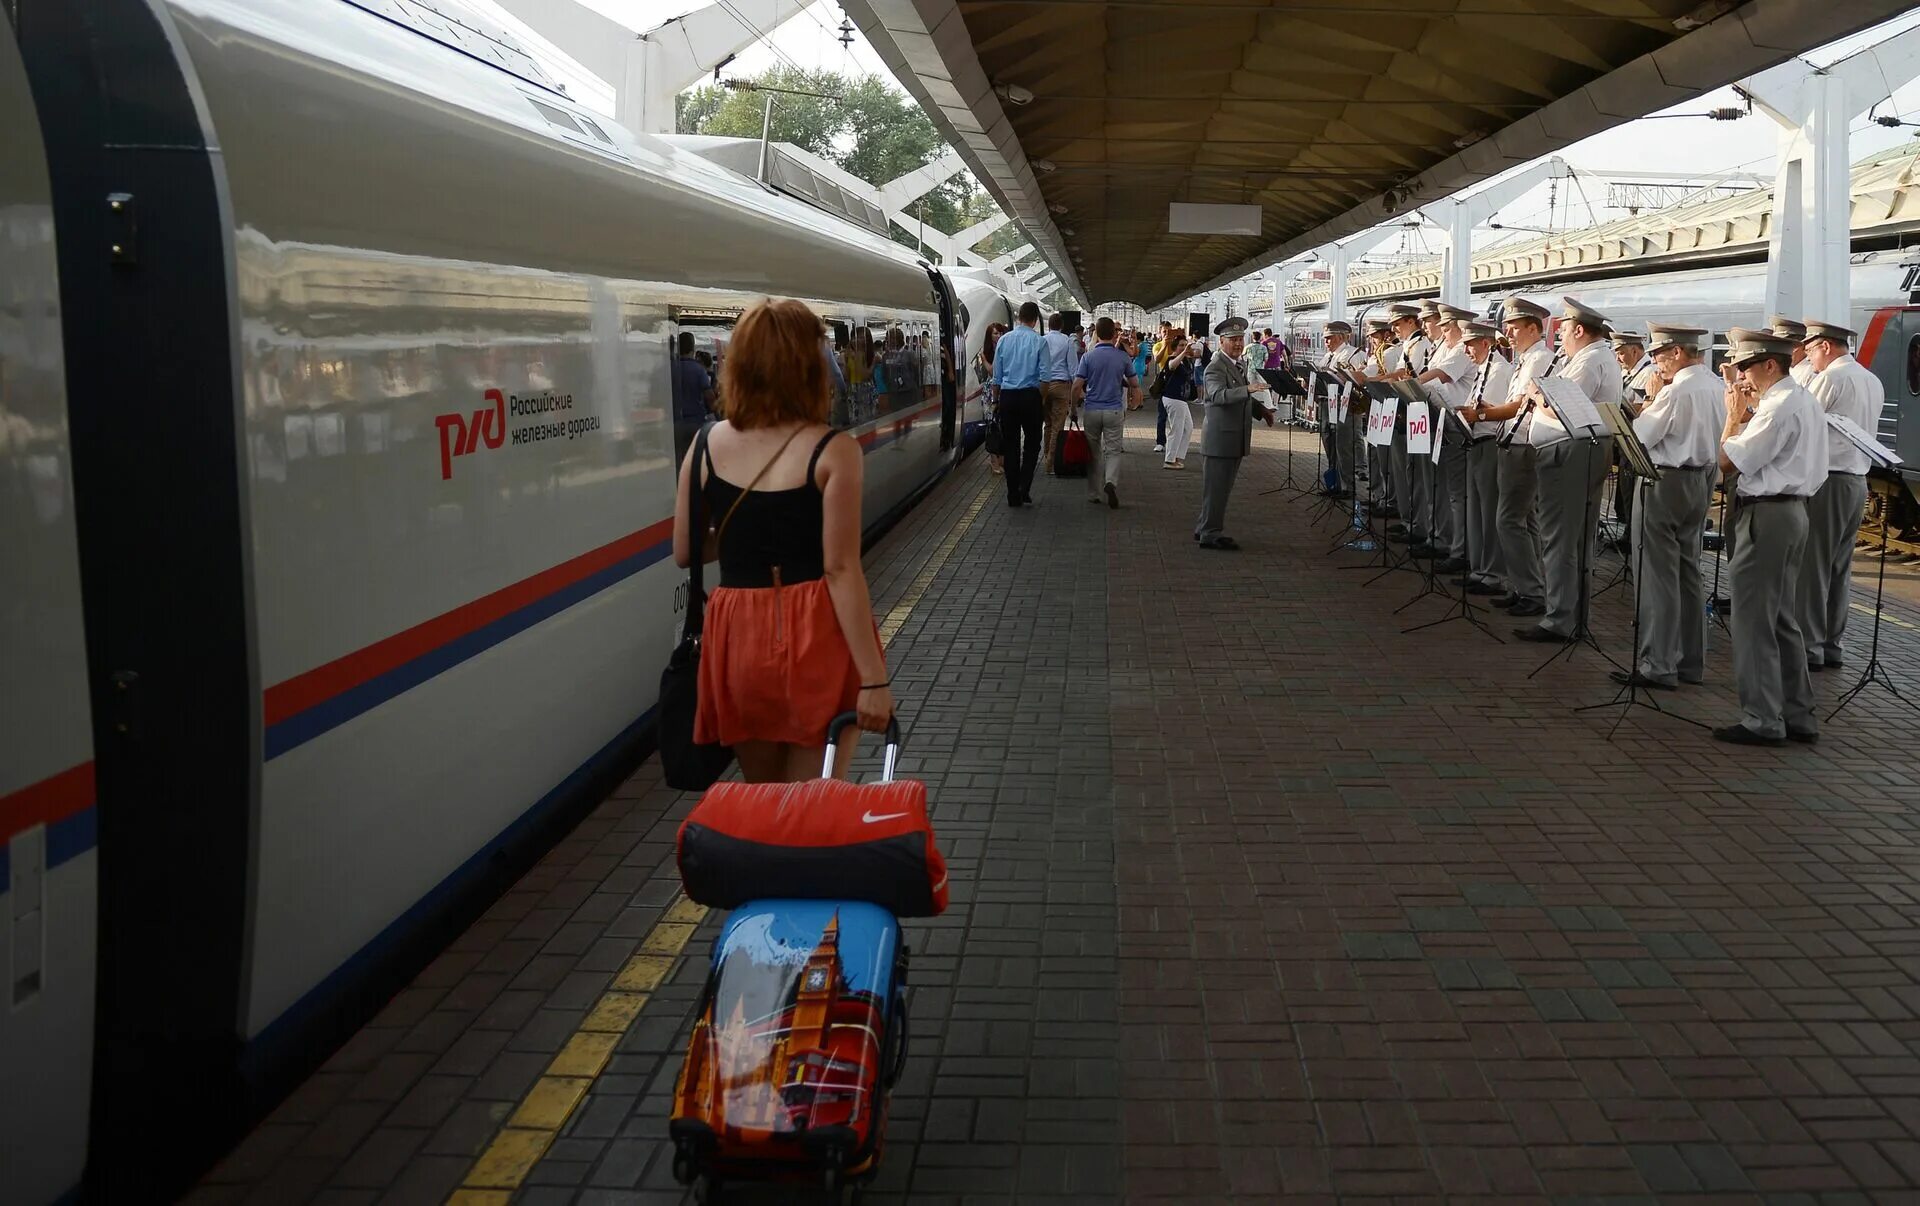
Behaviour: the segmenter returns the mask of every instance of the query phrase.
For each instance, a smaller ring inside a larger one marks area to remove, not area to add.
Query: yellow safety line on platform
[[[573,1114],[653,991],[665,981],[708,909],[678,895],[580,1025],[470,1169],[461,1187],[448,1197],[449,1206],[505,1206]]]
[[[679,894],[661,919],[653,926],[594,1007],[470,1169],[461,1186],[448,1197],[448,1206],[506,1206],[583,1100],[624,1034],[637,1018],[653,992],[667,977],[708,910]],[[882,644],[888,646],[907,622],[992,493],[990,478],[881,623]]]
[[[1910,630],[1920,630],[1920,627],[1885,613],[1883,608],[1882,615],[1883,622]],[[1857,602],[1850,602],[1849,606],[1853,610],[1869,616],[1873,615],[1873,608]]]

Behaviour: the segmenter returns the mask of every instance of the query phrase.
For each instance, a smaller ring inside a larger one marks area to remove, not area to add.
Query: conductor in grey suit
[[[1242,318],[1227,318],[1213,330],[1221,341],[1220,354],[1212,357],[1203,373],[1205,414],[1201,445],[1203,463],[1201,508],[1193,536],[1204,550],[1236,550],[1239,544],[1222,533],[1228,500],[1243,458],[1251,451],[1252,422],[1256,415],[1272,425],[1274,412],[1253,399],[1255,394],[1267,395],[1269,388],[1263,379],[1252,385],[1241,362],[1248,322]]]

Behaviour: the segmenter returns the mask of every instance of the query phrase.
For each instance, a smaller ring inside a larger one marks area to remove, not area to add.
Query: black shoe
[[[1198,546],[1202,549],[1218,551],[1239,551],[1240,547],[1232,538],[1223,536],[1211,541],[1204,541]]]
[[[1023,498],[1020,504],[1023,507],[1030,508],[1038,506],[1036,501],[1030,496]]]
[[[1392,519],[1396,519],[1400,517],[1400,513],[1394,505],[1386,505],[1377,510],[1376,514],[1384,518]]]
[[[1836,670],[1844,668],[1846,663],[1840,660],[1834,659],[1830,659],[1825,662],[1826,668]]]
[[[1650,689],[1673,691],[1677,689],[1677,684],[1664,682],[1641,675],[1636,671],[1631,673],[1619,670],[1609,672],[1611,680],[1621,685]]]
[[[1828,667],[1827,663],[1821,662],[1808,661],[1807,666],[1809,672],[1816,673],[1826,670]]]
[[[1817,744],[1819,739],[1818,730],[1797,730],[1789,729],[1787,733],[1787,739],[1794,743],[1810,745]]]
[[[1115,485],[1111,483],[1107,483],[1104,487],[1107,504],[1110,509],[1118,509],[1120,504],[1119,499]]]
[[[1504,588],[1479,580],[1470,580],[1466,587],[1468,594],[1479,596],[1505,595]],[[1511,594],[1505,596],[1517,602],[1519,597]],[[1501,601],[1496,601],[1495,606],[1501,605]]]
[[[1537,625],[1515,627],[1513,634],[1517,640],[1535,643],[1569,644],[1574,638],[1562,635]]]
[[[1468,568],[1470,563],[1464,558],[1453,557],[1448,558],[1436,564],[1434,568],[1436,573],[1456,573]]]
[[[1765,736],[1741,724],[1735,724],[1712,730],[1712,737],[1716,740],[1731,744],[1774,747],[1783,746],[1786,742],[1786,738]]]
[[[1442,557],[1442,551],[1429,544],[1422,544],[1410,545],[1406,551],[1407,557],[1418,560],[1436,560]]]
[[[1525,598],[1508,609],[1508,613],[1515,617],[1525,617],[1545,615],[1547,610],[1543,602],[1537,599]]]
[[[1504,609],[1511,608],[1525,601],[1523,596],[1513,592],[1507,592],[1499,598],[1492,600],[1490,605],[1497,608]]]

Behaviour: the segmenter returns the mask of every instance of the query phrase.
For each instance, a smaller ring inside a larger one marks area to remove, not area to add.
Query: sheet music
[[[1835,413],[1827,413],[1825,417],[1828,428],[1837,432],[1872,461],[1884,468],[1893,469],[1900,468],[1904,462],[1899,456],[1879,443],[1874,437],[1849,418]]]
[[[1601,403],[1597,409],[1617,447],[1621,450],[1627,467],[1631,472],[1651,481],[1659,481],[1661,477],[1660,469],[1650,460],[1650,454],[1633,429],[1632,421],[1623,403]]]
[[[1577,383],[1567,378],[1551,377],[1538,379],[1533,382],[1546,397],[1563,426],[1571,433],[1578,432],[1585,435],[1606,435],[1607,428],[1597,409]]]

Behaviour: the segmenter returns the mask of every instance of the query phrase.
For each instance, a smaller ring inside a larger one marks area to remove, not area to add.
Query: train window
[[[1906,380],[1909,393],[1920,397],[1920,335],[1915,335],[1909,342],[1906,359]]]
[[[551,124],[578,133],[583,132],[571,114],[557,107],[529,97],[529,103]]]
[[[460,5],[449,5],[440,0],[346,0],[358,8],[405,27],[454,50],[509,73],[529,83],[563,95],[566,89],[554,81],[508,31]]]
[[[611,140],[597,124],[583,115],[574,115],[575,120],[590,134],[601,142],[611,145]]]

